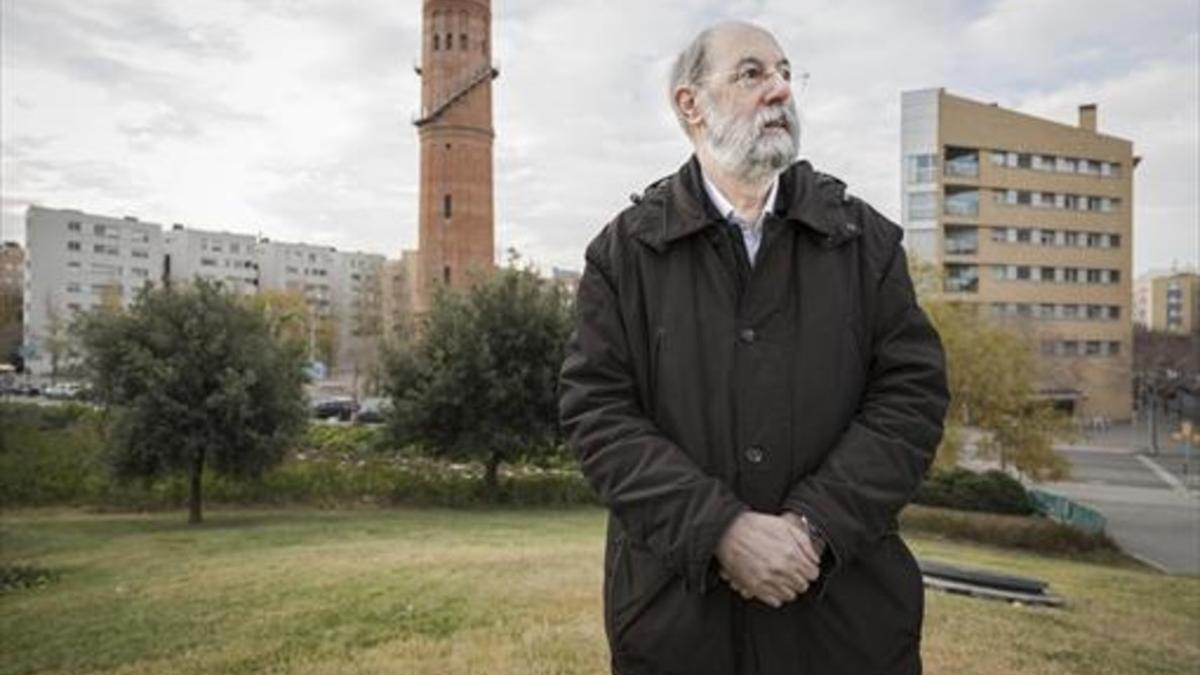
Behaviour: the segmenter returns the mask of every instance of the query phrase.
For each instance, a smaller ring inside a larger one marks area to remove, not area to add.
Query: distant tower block
[[[491,61],[490,0],[425,0],[423,4],[423,42],[421,63],[416,69],[422,80],[422,109],[414,124],[419,128],[421,185],[419,213],[419,248],[418,311],[425,311],[437,284],[463,289],[473,278],[494,269],[493,142],[491,81],[500,73]]]

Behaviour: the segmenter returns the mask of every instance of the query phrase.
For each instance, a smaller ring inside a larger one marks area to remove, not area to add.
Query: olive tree
[[[556,381],[572,323],[570,304],[562,288],[537,276],[532,270],[509,267],[494,272],[464,291],[444,290],[436,294],[430,309],[409,338],[387,350],[384,384],[394,403],[391,424],[394,439],[400,443],[418,443],[433,454],[454,459],[481,461],[485,467],[484,482],[487,491],[496,492],[500,463],[552,451],[558,441]]]
[[[234,477],[253,477],[279,463],[306,423],[303,356],[298,343],[276,337],[263,311],[201,279],[192,285],[143,290],[128,310],[98,309],[82,315],[78,329],[85,355],[84,364],[97,397],[109,409],[108,450],[112,468],[119,477],[154,477],[173,474],[185,474],[189,483],[189,523],[202,522],[202,475],[206,469]]]

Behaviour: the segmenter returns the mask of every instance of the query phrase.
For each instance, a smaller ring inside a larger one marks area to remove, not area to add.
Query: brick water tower
[[[438,284],[461,290],[480,274],[485,274],[494,268],[492,80],[500,73],[491,60],[490,25],[490,0],[423,0],[423,51],[417,71],[422,80],[422,108],[415,122],[420,136],[419,275],[417,282],[417,312],[424,312]]]

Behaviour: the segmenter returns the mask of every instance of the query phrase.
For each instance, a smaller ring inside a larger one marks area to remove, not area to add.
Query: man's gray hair
[[[701,31],[676,58],[671,70],[668,94],[671,106],[681,126],[687,135],[691,136],[691,131],[687,122],[675,99],[675,91],[680,87],[696,87],[707,73],[709,66],[708,60],[709,43],[716,26]]]

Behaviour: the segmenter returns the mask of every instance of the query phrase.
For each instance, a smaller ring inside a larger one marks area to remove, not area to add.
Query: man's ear
[[[673,95],[675,104],[683,119],[690,125],[700,125],[702,118],[696,99],[696,95],[694,89],[688,86],[681,86],[676,88]]]

